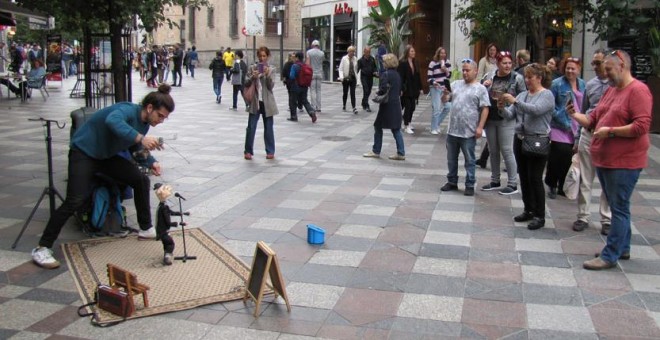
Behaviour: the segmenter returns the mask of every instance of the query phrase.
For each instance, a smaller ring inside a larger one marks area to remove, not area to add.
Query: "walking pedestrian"
[[[189,54],[189,66],[190,74],[193,79],[195,78],[195,69],[198,65],[199,61],[198,58],[198,54],[196,50],[196,46],[192,46],[191,52]]]
[[[321,112],[321,89],[323,78],[323,63],[325,60],[325,53],[320,50],[320,45],[318,40],[314,40],[311,45],[311,49],[306,52],[306,63],[312,67],[313,73],[312,83],[310,87],[310,92],[311,104],[317,114]]]
[[[396,142],[397,154],[388,157],[389,159],[396,160],[405,160],[405,153],[404,142],[401,130],[402,116],[402,112],[399,94],[401,90],[401,80],[397,71],[398,63],[397,57],[393,54],[387,54],[383,56],[383,65],[386,71],[381,74],[379,88],[377,94],[382,95],[388,92],[388,97],[387,102],[379,104],[377,115],[374,124],[374,141],[372,149],[370,152],[363,154],[363,157],[379,158],[380,156],[382,145],[383,129],[390,129]]]
[[[355,56],[355,52],[356,48],[353,46],[349,46],[347,50],[347,54],[341,59],[338,70],[339,80],[342,84],[343,89],[342,102],[343,103],[342,110],[346,112],[346,103],[349,92],[350,92],[350,96],[353,113],[357,114],[355,94],[355,90],[357,82],[357,59]]]
[[[301,76],[304,56],[302,52],[297,52],[295,55],[295,63],[291,67],[289,78],[290,78],[292,91],[295,95],[295,101],[290,101],[289,104],[290,113],[292,118],[291,121],[297,121],[296,109],[295,102],[303,106],[312,120],[312,123],[315,123],[317,119],[316,111],[311,106],[307,98],[308,86],[304,86],[299,80]]]
[[[226,72],[226,65],[222,57],[222,51],[216,51],[216,57],[210,62],[209,68],[212,72],[213,89],[216,96],[216,103],[221,103],[222,94],[221,92],[224,79]]]
[[[172,60],[172,72],[173,86],[181,87],[182,83],[182,65],[184,57],[183,55],[183,51],[180,44],[176,44],[173,51]],[[176,83],[178,79],[178,84]]]
[[[233,87],[233,104],[232,109],[237,111],[238,93],[243,93],[243,85],[245,82],[245,78],[248,73],[248,68],[246,63],[242,59],[244,55],[243,54],[242,50],[237,50],[235,53],[234,65],[232,66],[231,73],[232,74],[231,83]]]
[[[371,112],[369,104],[369,98],[372,90],[373,84],[373,78],[378,76],[378,70],[375,58],[371,54],[371,48],[366,46],[363,50],[363,55],[358,61],[358,65],[357,69],[360,76],[361,83],[363,91],[363,95],[361,105],[363,110],[367,112]]]
[[[410,45],[407,45],[398,67],[398,71],[402,81],[401,104],[404,112],[403,114],[404,132],[410,134],[414,134],[414,130],[411,124],[413,113],[416,107],[416,103],[422,90],[422,85],[421,81],[420,70],[415,58],[416,53],[414,48]]]

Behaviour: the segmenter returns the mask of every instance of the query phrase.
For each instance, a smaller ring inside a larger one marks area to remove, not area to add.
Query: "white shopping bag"
[[[579,191],[580,181],[580,163],[579,158],[577,153],[572,156],[572,164],[567,173],[564,183],[563,191],[565,192],[567,198],[571,200],[576,200]]]

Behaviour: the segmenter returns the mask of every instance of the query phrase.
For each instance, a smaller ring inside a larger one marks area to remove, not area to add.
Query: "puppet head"
[[[161,183],[157,183],[155,184],[154,185],[154,189],[157,196],[160,202],[165,202],[172,194],[172,187],[169,185],[164,185]]]

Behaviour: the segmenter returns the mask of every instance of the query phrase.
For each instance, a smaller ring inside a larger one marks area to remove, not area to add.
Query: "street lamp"
[[[277,30],[280,37],[280,72],[282,71],[284,62],[283,59],[284,54],[283,53],[283,26],[284,12],[287,7],[283,4],[284,0],[278,0],[278,5],[273,6],[272,11],[273,13],[278,12],[278,26]]]

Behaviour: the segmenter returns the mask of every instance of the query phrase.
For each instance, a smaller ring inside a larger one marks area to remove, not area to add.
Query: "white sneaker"
[[[163,259],[163,264],[166,265],[172,265],[173,261],[173,254],[171,253],[165,253]]]
[[[412,134],[414,134],[414,132],[412,128],[408,127],[405,128],[405,133]]]
[[[437,130],[431,130],[431,134],[436,135],[440,134],[439,133],[439,131]]]
[[[138,239],[155,239],[156,237],[156,232],[154,227],[152,227],[146,230],[140,230],[138,233]]]
[[[32,258],[35,263],[36,264],[41,267],[49,269],[54,269],[60,267],[60,262],[53,257],[53,253],[51,249],[44,247],[38,247],[32,250]]]

